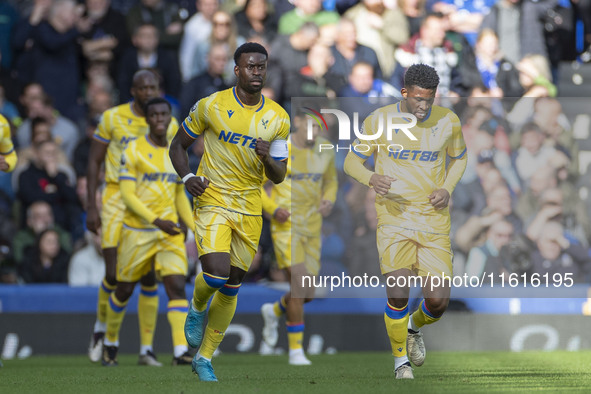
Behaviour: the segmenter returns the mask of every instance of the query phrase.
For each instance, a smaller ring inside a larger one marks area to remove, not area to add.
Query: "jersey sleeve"
[[[372,139],[364,140],[357,137],[352,144],[350,153],[353,153],[364,161],[373,155],[377,145],[375,141],[378,138],[373,138],[375,135],[379,126],[379,115],[374,112],[369,115],[363,122],[361,128],[360,133]]]
[[[173,139],[175,135],[178,130],[179,126],[178,120],[174,117],[173,116],[167,130],[167,139],[169,142]]]
[[[93,136],[94,139],[105,144],[109,144],[112,138],[113,122],[113,110],[108,110],[102,115],[98,126]]]
[[[263,186],[261,186],[261,199],[263,212],[265,212],[272,216],[273,216],[276,210],[279,206],[269,195],[265,189],[263,184]]]
[[[284,112],[280,115],[280,126],[273,140],[287,140],[289,136],[290,132],[290,119],[288,114]]]
[[[134,149],[136,144],[132,142],[127,147],[123,152],[121,156],[120,169],[119,177],[119,181],[126,180],[131,180],[135,182],[137,178],[136,159],[134,153]]]
[[[335,157],[332,153],[329,164],[326,170],[323,175],[323,200],[327,200],[333,203],[335,202],[338,189],[338,183],[336,167],[335,162]]]
[[[447,148],[447,155],[452,159],[461,159],[466,153],[466,146],[463,137],[460,120],[455,114],[451,113],[448,115],[450,120],[452,129],[452,136]]]
[[[207,127],[208,122],[207,121],[208,110],[207,105],[212,101],[206,98],[198,101],[191,109],[188,115],[185,119],[181,125],[182,129],[193,139],[195,139],[202,134]]]
[[[133,141],[127,147],[124,151],[121,157],[121,162],[119,180],[119,185],[122,199],[128,209],[150,223],[157,219],[157,215],[150,211],[142,201],[138,197],[136,193],[136,180],[137,172],[136,165],[137,161],[134,153],[136,145]]]

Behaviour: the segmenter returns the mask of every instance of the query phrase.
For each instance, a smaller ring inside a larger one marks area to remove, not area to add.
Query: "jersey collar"
[[[265,103],[265,99],[264,95],[261,95],[261,101],[257,104],[253,106],[249,106],[242,103],[238,96],[236,92],[236,86],[232,87],[232,92],[234,96],[235,99],[242,108],[247,108],[252,109],[256,107],[257,107],[255,111],[255,112],[259,112],[263,107]]]

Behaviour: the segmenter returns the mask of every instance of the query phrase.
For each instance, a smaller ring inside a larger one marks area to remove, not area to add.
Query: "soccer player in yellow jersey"
[[[335,200],[338,187],[334,150],[319,151],[320,144],[329,144],[328,140],[318,136],[319,127],[314,124],[312,137],[308,139],[306,119],[305,115],[293,117],[295,132],[291,135],[288,144],[290,160],[285,181],[272,187],[270,196],[263,190],[263,209],[271,215],[271,234],[279,268],[286,270],[291,283],[291,290],[274,303],[264,304],[261,309],[265,324],[263,330],[263,340],[271,349],[275,346],[278,338],[277,329],[279,318],[285,313],[289,346],[289,365],[308,365],[312,363],[305,356],[302,344],[304,329],[304,312],[303,303],[312,301],[315,289],[302,287],[302,280],[304,276],[318,275],[320,268],[321,236],[322,217],[330,214]]]
[[[168,154],[167,129],[171,121],[171,107],[169,102],[163,98],[153,98],[145,106],[146,118],[150,131],[148,135],[130,142],[124,152],[121,162],[119,181],[122,198],[126,206],[121,237],[121,243],[118,253],[117,283],[115,291],[111,293],[107,313],[107,329],[104,341],[103,365],[117,365],[116,356],[119,343],[119,332],[124,316],[127,303],[133,292],[136,283],[155,266],[160,273],[169,299],[168,308],[168,319],[171,327],[174,350],[173,365],[192,363],[184,335],[184,324],[188,308],[188,302],[185,295],[185,282],[187,271],[187,260],[183,236],[181,232],[177,212],[184,222],[192,226],[193,221],[191,209],[182,182],[174,170]]]
[[[5,172],[9,172],[13,171],[16,165],[17,161],[17,156],[11,139],[11,135],[10,126],[7,120],[0,114],[0,171]]]
[[[125,208],[119,188],[119,170],[122,152],[130,141],[148,134],[148,126],[144,117],[144,107],[148,100],[159,95],[158,77],[150,70],[140,70],[134,76],[131,91],[134,100],[106,110],[94,135],[89,154],[87,191],[88,197],[87,228],[95,233],[102,227],[102,245],[106,268],[105,277],[99,289],[96,321],[89,351],[91,361],[99,361],[102,353],[102,344],[106,327],[106,316],[109,297],[116,285],[117,248],[121,237],[121,230]],[[138,316],[140,332],[140,364],[151,365],[161,364],[151,356],[158,307],[157,284],[153,272],[141,279],[141,290],[138,303]],[[106,184],[102,198],[102,210],[99,217],[95,198],[99,180],[99,171],[105,161],[105,178]],[[178,128],[178,122],[173,119],[168,130],[170,140]]]
[[[395,360],[395,374],[397,379],[414,378],[409,360],[418,367],[424,363],[425,351],[422,334],[419,330],[423,325],[433,323],[440,319],[449,304],[450,286],[431,286],[431,277],[452,276],[452,254],[449,236],[450,220],[448,205],[450,196],[465,170],[467,161],[466,150],[458,117],[449,109],[432,105],[440,79],[432,67],[422,64],[410,66],[404,77],[403,100],[395,104],[378,109],[368,116],[363,127],[365,135],[375,135],[379,127],[380,117],[386,125],[386,114],[400,112],[414,115],[417,121],[416,126],[408,129],[417,140],[412,140],[400,130],[392,133],[389,141],[385,131],[378,139],[367,142],[356,140],[345,161],[345,172],[360,182],[375,189],[377,195],[375,204],[378,217],[377,243],[382,274],[386,275],[388,300],[384,317]],[[408,307],[409,288],[408,279],[413,273],[421,276],[423,297],[419,307],[409,318]],[[366,169],[362,163],[374,154],[375,172]]]
[[[287,141],[290,127],[288,115],[278,104],[260,94],[265,82],[268,55],[263,46],[255,43],[245,43],[234,52],[236,86],[213,94],[198,101],[182,124],[171,145],[170,152],[173,165],[185,184],[186,188],[195,198],[195,228],[197,245],[203,270],[196,278],[194,293],[185,325],[185,335],[190,347],[200,347],[192,362],[193,369],[202,381],[217,381],[211,363],[212,356],[222,340],[235,312],[239,288],[257,250],[262,225],[261,188],[264,175],[274,183],[281,183],[285,176],[288,156]],[[196,175],[190,172],[186,151],[200,134],[204,139],[204,154]],[[208,318],[207,327],[203,328],[206,314]],[[213,297],[211,304],[207,312],[207,302]]]

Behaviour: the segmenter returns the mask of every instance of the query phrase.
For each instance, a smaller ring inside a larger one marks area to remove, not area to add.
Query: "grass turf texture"
[[[314,364],[309,367],[291,367],[287,365],[287,356],[230,355],[226,354],[214,359],[213,365],[220,383],[199,382],[197,376],[192,374],[190,366],[165,366],[161,368],[137,366],[137,356],[119,355],[119,367],[106,368],[89,362],[85,356],[34,356],[29,359],[4,361],[4,367],[0,369],[0,393],[187,393],[191,392],[212,393],[397,393],[520,392],[591,392],[591,375],[589,371],[591,351],[579,352],[526,352],[522,353],[494,352],[465,353],[429,352],[425,364],[419,368],[414,368],[415,381],[398,381],[394,380],[392,356],[385,353],[343,353],[335,355],[310,356]],[[161,353],[159,360],[170,362],[170,357]]]

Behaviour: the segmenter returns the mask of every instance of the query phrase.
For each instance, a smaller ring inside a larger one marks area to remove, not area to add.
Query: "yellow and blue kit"
[[[216,252],[230,252],[232,265],[247,271],[257,249],[262,225],[261,188],[264,176],[264,166],[254,150],[257,138],[272,142],[287,140],[290,128],[289,116],[278,104],[262,96],[258,105],[249,106],[241,102],[234,87],[213,94],[198,101],[182,124],[182,128],[193,140],[203,133],[204,139],[205,151],[196,175],[203,176],[209,180],[209,186],[201,196],[195,199],[197,244],[200,255]],[[277,160],[286,160],[288,157],[273,157]]]
[[[319,151],[320,144],[329,144],[328,140],[318,137],[314,146],[310,148],[299,148],[290,140],[288,144],[290,160],[288,164],[288,170],[285,181],[277,185],[272,185],[270,197],[263,189],[263,209],[272,216],[277,208],[287,209],[291,214],[286,222],[280,223],[273,218],[271,222],[271,234],[279,268],[283,269],[289,267],[293,264],[305,263],[308,272],[315,275],[319,273],[320,265],[321,233],[322,217],[318,210],[322,201],[326,200],[335,203],[338,185],[334,151],[330,150]]]
[[[119,172],[122,153],[129,142],[148,134],[149,129],[144,117],[137,114],[133,111],[133,101],[112,108],[104,112],[99,125],[93,137],[97,141],[108,145],[105,162],[105,176],[106,186],[103,192],[101,217],[102,229],[102,248],[108,248],[117,247],[120,238],[123,215],[125,207],[121,198],[119,187]],[[178,121],[173,118],[167,130],[168,140],[172,140],[178,128]]]
[[[178,224],[178,212],[185,223],[191,228],[193,220],[190,204],[186,196],[183,184],[174,169],[168,154],[168,148],[155,145],[147,135],[130,142],[122,155],[119,181],[122,198],[127,208],[124,215],[121,246],[118,252],[118,264],[117,281],[135,282],[151,270],[151,264],[154,260],[156,269],[162,276],[175,275],[187,275],[187,262],[183,234],[168,235],[153,224],[154,219],[168,220]]]
[[[17,161],[17,156],[12,142],[11,135],[10,127],[8,122],[4,116],[0,115],[0,154],[4,157],[5,161],[8,165],[8,169],[4,172],[9,172],[13,171],[16,165]]]
[[[377,195],[375,204],[378,217],[377,241],[382,273],[386,273],[403,268],[413,269],[421,275],[451,274],[452,254],[449,240],[450,220],[448,207],[436,211],[427,197],[434,191],[443,188],[451,194],[466,168],[466,149],[458,117],[451,110],[434,105],[425,119],[408,129],[418,140],[414,141],[400,130],[394,130],[389,140],[385,130],[379,138],[370,141],[356,139],[345,163],[345,171],[367,186],[372,173],[359,164],[374,154],[375,164],[375,173],[396,178],[386,196]],[[369,136],[375,134],[381,122],[385,125],[388,114],[401,112],[399,103],[377,109],[364,121],[363,132]],[[446,169],[448,157],[451,162]]]

